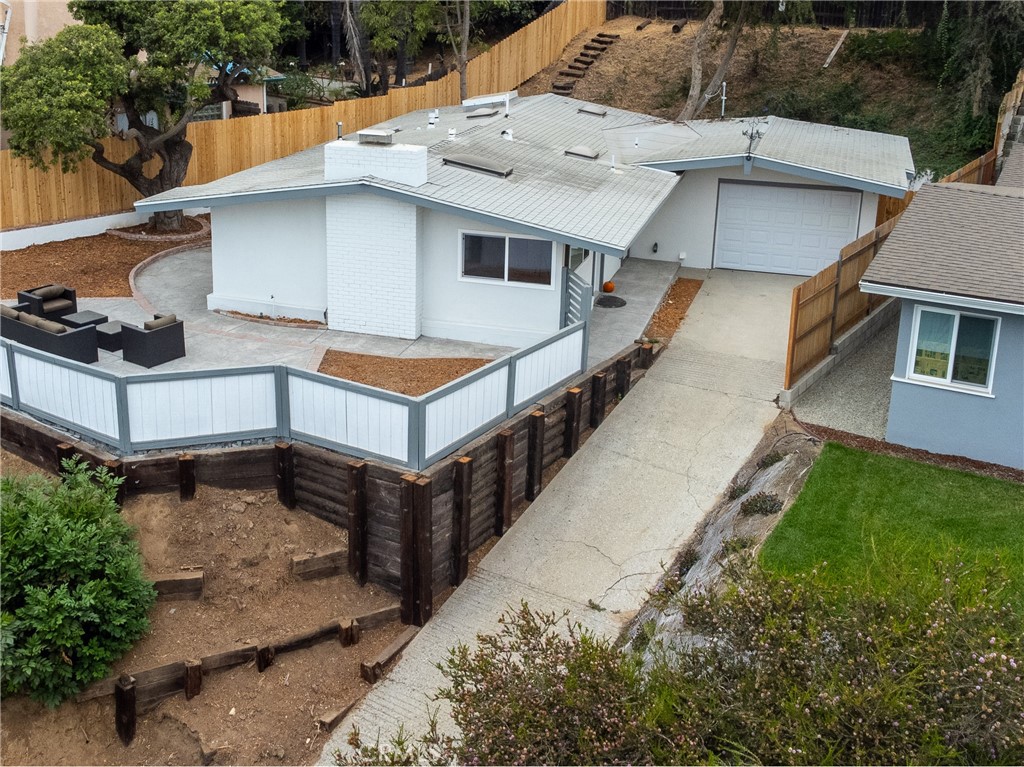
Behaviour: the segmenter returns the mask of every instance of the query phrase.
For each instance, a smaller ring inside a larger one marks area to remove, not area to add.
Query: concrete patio
[[[155,373],[267,364],[283,364],[316,371],[326,349],[396,357],[469,357],[496,359],[516,350],[512,348],[422,336],[415,340],[344,332],[300,326],[272,325],[207,310],[206,297],[213,289],[210,246],[202,246],[153,260],[139,268],[134,277],[136,293],[134,298],[79,298],[79,308],[96,311],[112,319],[141,326],[154,312],[173,313],[185,322],[186,356],[153,368]],[[592,365],[608,359],[639,338],[679,269],[672,263],[628,259],[615,277],[617,296],[626,300],[626,306],[614,309],[593,309],[588,363]],[[100,350],[98,368],[121,374],[145,373],[147,369],[123,361],[120,354]]]

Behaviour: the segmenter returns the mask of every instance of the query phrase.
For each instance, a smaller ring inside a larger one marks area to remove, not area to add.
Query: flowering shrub
[[[726,589],[683,593],[674,597],[692,635],[670,650],[651,645],[654,661],[646,672],[638,655],[625,653],[573,626],[561,627],[553,616],[534,613],[525,605],[505,619],[497,635],[480,637],[478,649],[456,647],[442,669],[450,684],[438,697],[451,703],[461,741],[432,734],[417,745],[403,739],[399,748],[360,746],[344,763],[440,764],[733,763],[795,764],[850,763],[1018,764],[1024,762],[1024,621],[1001,601],[1005,582],[997,572],[978,571],[955,561],[937,564],[934,577],[923,577],[917,588],[882,597],[829,584],[818,572],[788,578],[767,573],[746,560],[728,567]]]

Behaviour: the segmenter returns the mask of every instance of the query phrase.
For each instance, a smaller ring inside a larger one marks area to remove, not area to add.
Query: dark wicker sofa
[[[54,321],[29,313],[27,304],[20,304],[14,307],[3,306],[0,310],[0,336],[36,349],[84,363],[95,363],[98,359],[98,344],[95,326],[89,326],[73,329]]]
[[[124,361],[150,368],[181,357],[185,356],[185,349],[183,321],[177,320],[175,315],[155,314],[153,321],[147,321],[142,328],[122,322],[121,330],[122,354]]]

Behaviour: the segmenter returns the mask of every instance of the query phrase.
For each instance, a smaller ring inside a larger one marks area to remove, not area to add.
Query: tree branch
[[[691,61],[691,82],[686,104],[676,120],[683,121],[694,118],[696,112],[696,106],[701,94],[703,53],[712,29],[717,25],[724,12],[724,0],[714,0],[713,8],[703,22],[695,38]]]

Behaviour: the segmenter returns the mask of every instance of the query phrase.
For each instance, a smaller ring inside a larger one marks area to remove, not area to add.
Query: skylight
[[[465,115],[467,119],[471,119],[495,116],[498,112],[498,109],[491,107],[481,107]]]
[[[477,155],[461,154],[454,154],[443,158],[443,164],[451,166],[475,171],[503,178],[512,174],[514,168]]]
[[[588,159],[596,159],[600,153],[585,145],[577,145],[565,150],[565,155]]]
[[[584,105],[578,109],[578,113],[587,114],[589,115],[603,117],[607,115],[607,110],[597,105]]]

